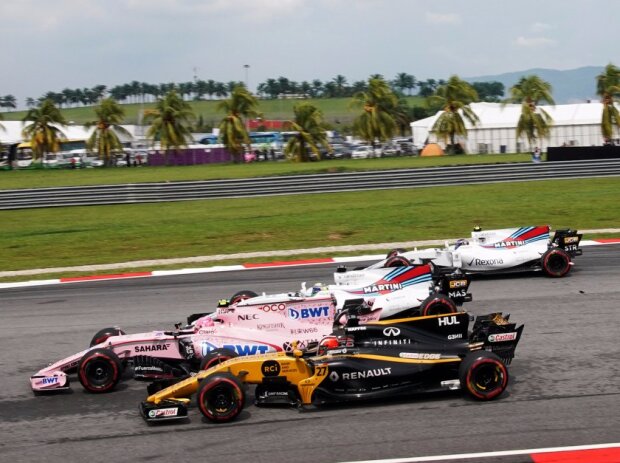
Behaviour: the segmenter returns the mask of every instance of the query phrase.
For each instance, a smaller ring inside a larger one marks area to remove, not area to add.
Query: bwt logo
[[[323,307],[309,308],[303,308],[299,309],[289,308],[288,313],[289,318],[296,319],[303,319],[314,318],[327,317],[329,313],[329,309],[328,305]]]
[[[58,382],[58,378],[56,377],[47,377],[42,379],[42,384],[54,384]]]
[[[266,354],[269,350],[269,346],[263,345],[255,345],[237,344],[233,345],[223,344],[222,348],[231,350],[241,356],[261,354]],[[205,356],[211,352],[218,348],[218,347],[208,342],[204,342],[202,345],[202,355]]]

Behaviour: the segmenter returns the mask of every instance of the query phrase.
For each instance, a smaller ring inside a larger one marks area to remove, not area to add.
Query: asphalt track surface
[[[0,371],[0,462],[62,461],[115,462],[165,461],[254,462],[336,462],[620,442],[620,246],[587,247],[568,278],[550,279],[538,274],[475,279],[471,287],[475,300],[466,307],[476,315],[500,310],[511,313],[514,320],[525,323],[525,331],[510,369],[512,377],[508,390],[498,401],[477,403],[455,392],[387,402],[327,407],[302,413],[288,408],[258,408],[249,404],[235,423],[217,425],[206,422],[194,407],[187,422],[153,426],[142,422],[136,407],[146,395],[144,384],[127,380],[109,395],[86,394],[75,378],[73,392],[44,396],[33,396],[27,378],[46,364],[85,348],[93,334],[103,326],[120,325],[128,332],[168,328],[191,313],[213,308],[215,301],[242,289],[272,292],[297,290],[301,282],[330,281],[334,265],[311,266],[93,282],[0,290]],[[518,458],[504,461],[527,461]]]

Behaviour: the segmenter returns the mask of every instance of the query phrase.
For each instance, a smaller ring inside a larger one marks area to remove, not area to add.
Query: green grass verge
[[[620,178],[597,178],[591,179],[525,182],[447,187],[238,199],[179,202],[156,204],[58,208],[0,212],[0,233],[3,238],[3,250],[0,256],[0,267],[3,271],[107,263],[140,260],[339,245],[390,242],[463,236],[476,224],[491,228],[547,223],[554,227],[607,228],[620,226]]]
[[[287,175],[361,171],[458,165],[522,162],[531,162],[530,154],[484,154],[482,155],[464,155],[433,157],[404,157],[351,160],[331,160],[309,163],[277,162],[265,162],[249,164],[223,164],[169,167],[161,167],[78,169],[48,169],[0,170],[0,189],[16,189],[111,184],[186,181]]]
[[[326,99],[318,98],[303,100],[259,100],[259,111],[263,113],[263,118],[271,120],[289,120],[293,118],[293,106],[301,102],[309,102],[323,112],[325,121],[337,129],[341,125],[350,125],[353,118],[360,114],[361,109],[352,109],[350,106],[352,98],[332,98]],[[201,116],[206,124],[216,127],[224,116],[223,112],[217,109],[218,100],[189,102],[197,117]],[[67,108],[60,110],[67,121],[72,121],[77,124],[83,124],[88,121],[95,120],[94,107],[82,107],[78,108]],[[122,104],[125,114],[125,124],[136,124],[138,120],[138,115],[141,110],[154,108],[154,103],[145,103],[144,105],[138,104]],[[26,111],[3,112],[5,120],[21,120],[26,116]],[[409,106],[427,106],[424,98],[414,96],[405,98]]]

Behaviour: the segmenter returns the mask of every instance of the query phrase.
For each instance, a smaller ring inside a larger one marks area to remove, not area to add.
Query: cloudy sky
[[[196,78],[226,82],[233,80],[246,81],[246,71],[251,90],[270,77],[284,76],[295,81],[318,79],[326,81],[341,73],[350,83],[378,73],[390,79],[400,72],[407,72],[419,79],[448,77],[452,74],[469,77],[535,68],[570,69],[590,65],[620,64],[620,0],[522,0],[515,2],[499,0],[14,0],[0,2],[0,13],[3,56],[0,78],[0,95],[15,95],[22,108],[26,97],[37,98],[48,91],[104,85],[110,87],[135,80],[148,83],[187,82]]]

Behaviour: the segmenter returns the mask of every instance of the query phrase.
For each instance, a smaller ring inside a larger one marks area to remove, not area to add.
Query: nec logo
[[[245,321],[258,320],[259,318],[258,314],[241,314],[243,315],[238,315],[238,321]]]
[[[400,329],[395,327],[388,327],[383,330],[383,334],[386,336],[391,337],[395,337],[400,335]]]

